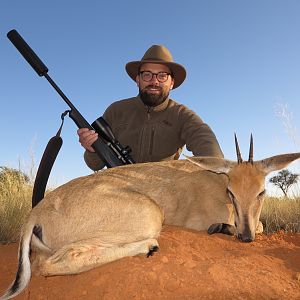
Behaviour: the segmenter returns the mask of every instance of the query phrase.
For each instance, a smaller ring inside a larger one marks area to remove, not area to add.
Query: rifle
[[[134,163],[134,161],[130,155],[131,150],[128,146],[124,147],[117,141],[108,123],[101,117],[99,118],[90,125],[61,90],[47,73],[48,69],[46,66],[15,29],[7,32],[7,36],[20,53],[36,72],[40,77],[44,76],[52,86],[58,93],[70,108],[68,112],[70,118],[74,121],[78,128],[86,128],[95,130],[101,138],[98,138],[92,145],[92,147],[108,168]]]
[[[56,135],[49,140],[40,162],[34,184],[32,198],[32,207],[36,206],[44,197],[45,192],[48,179],[55,160],[62,145],[62,138],[59,136],[63,125],[64,117],[67,113],[79,128],[84,128],[93,129],[101,136],[92,145],[92,147],[108,168],[129,164],[133,164],[134,162],[130,155],[131,150],[128,146],[124,147],[117,141],[108,123],[101,117],[94,121],[91,126],[84,118],[71,102],[51,78],[47,73],[48,69],[45,65],[25,41],[16,30],[12,30],[7,33],[7,37],[36,72],[40,76],[44,76],[63,99],[70,108],[70,110],[68,110],[61,115],[62,123]]]

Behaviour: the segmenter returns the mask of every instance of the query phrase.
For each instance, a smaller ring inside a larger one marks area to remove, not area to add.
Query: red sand
[[[160,251],[149,258],[142,256],[125,258],[78,275],[49,277],[33,276],[28,288],[15,299],[105,299],[109,300],[118,299],[233,299],[253,299],[257,300],[270,299],[300,299],[300,234],[288,234],[278,233],[270,236],[262,235],[257,236],[256,241],[251,243],[242,243],[235,238],[219,234],[210,236],[203,232],[198,232],[166,225],[159,239]],[[8,287],[15,275],[17,264],[17,244],[0,246],[0,295]]]

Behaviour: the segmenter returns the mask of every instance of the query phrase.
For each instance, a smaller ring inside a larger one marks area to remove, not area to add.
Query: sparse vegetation
[[[29,177],[25,174],[22,171],[6,167],[0,167],[0,243],[6,243],[18,240],[20,232],[21,227],[29,213],[31,209],[32,186],[30,182]]]
[[[268,234],[276,232],[282,230],[287,233],[294,232],[300,232],[300,197],[295,198],[283,197],[279,198],[275,197],[266,197],[263,207],[260,220],[261,220],[264,226],[264,233]]]

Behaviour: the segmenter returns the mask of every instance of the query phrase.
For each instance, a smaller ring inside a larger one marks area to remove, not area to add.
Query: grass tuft
[[[23,173],[21,171],[5,167],[0,167],[0,243],[7,243],[16,241],[19,239],[20,231],[22,225],[25,221],[31,209],[32,186],[27,176]]]

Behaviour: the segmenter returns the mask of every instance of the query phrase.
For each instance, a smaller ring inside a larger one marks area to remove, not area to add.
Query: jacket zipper
[[[153,147],[154,133],[154,128],[152,127],[150,139],[150,146],[149,153],[151,156],[153,151]]]
[[[150,142],[149,149],[149,155],[152,155],[153,149],[153,145],[154,133],[154,129],[152,126],[151,128]],[[150,120],[150,109],[151,109],[148,105],[147,113],[148,121]]]

